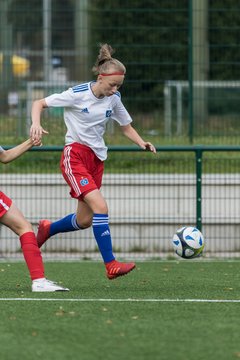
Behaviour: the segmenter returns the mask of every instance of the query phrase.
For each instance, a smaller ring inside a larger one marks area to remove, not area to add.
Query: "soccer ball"
[[[193,227],[181,227],[183,228],[177,230],[173,237],[172,241],[173,247],[177,255],[178,255],[183,258],[188,259],[192,259],[201,256],[204,248],[204,238],[202,234],[197,228]]]

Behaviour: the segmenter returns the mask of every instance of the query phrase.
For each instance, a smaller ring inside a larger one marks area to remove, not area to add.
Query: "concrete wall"
[[[185,225],[195,225],[196,221],[196,180],[194,175],[188,174],[173,175],[169,174],[161,174],[153,175],[139,174],[131,175],[116,174],[112,175],[105,175],[103,184],[102,191],[108,202],[112,237],[115,249],[122,251],[138,251],[145,250],[149,252],[172,252],[171,239],[176,229]],[[203,176],[202,200],[203,230],[207,243],[206,250],[214,252],[221,251],[240,251],[240,224],[239,220],[240,206],[240,176],[235,174],[216,174]],[[24,214],[34,225],[35,229],[39,219],[44,218],[55,220],[75,211],[77,202],[69,197],[69,190],[61,175],[50,174],[10,175],[0,175],[1,183],[1,190],[11,197]],[[92,233],[92,228],[87,230],[70,233],[60,234],[51,239],[47,244],[47,251],[92,251],[97,248]],[[4,252],[15,251],[19,249],[19,243],[16,236],[7,228],[0,226],[0,250]]]

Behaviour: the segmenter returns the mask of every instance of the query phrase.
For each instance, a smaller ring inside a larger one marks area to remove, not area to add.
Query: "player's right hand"
[[[30,136],[32,140],[33,141],[37,140],[37,141],[41,140],[41,139],[44,134],[48,134],[48,130],[47,132],[46,130],[41,127],[43,126],[37,125],[32,125],[30,129]]]

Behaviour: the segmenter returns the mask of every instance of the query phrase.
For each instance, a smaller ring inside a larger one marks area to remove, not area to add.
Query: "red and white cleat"
[[[123,276],[127,274],[132,271],[135,267],[135,263],[124,263],[114,260],[110,262],[105,264],[106,268],[106,274],[108,278],[109,279],[111,280],[116,278],[120,276]]]
[[[43,245],[50,236],[49,234],[50,232],[50,228],[51,222],[49,220],[43,219],[45,220],[40,220],[39,222],[37,236],[36,236],[39,249],[42,245]]]

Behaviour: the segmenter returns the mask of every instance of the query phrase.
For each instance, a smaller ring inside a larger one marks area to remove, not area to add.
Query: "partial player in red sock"
[[[25,218],[19,209],[13,204],[11,199],[6,196],[5,194],[0,191],[0,219],[1,223],[7,226],[19,236],[22,249],[23,253],[30,275],[32,282],[32,291],[37,292],[69,291],[68,289],[60,286],[51,281],[46,279],[44,273],[44,267],[40,250],[38,247],[36,237],[33,231],[32,226]]]
[[[30,276],[32,280],[35,280],[40,278],[44,278],[44,269],[41,252],[40,251],[37,245],[36,238],[35,234],[32,232],[27,232],[20,236],[20,238],[21,246],[24,257],[29,270]]]
[[[32,282],[32,291],[37,292],[67,291],[70,289],[64,288],[45,278],[44,273],[44,268],[41,253],[38,247],[36,238],[31,223],[27,221],[19,209],[13,204],[12,200],[1,191],[0,192],[0,222],[9,228],[19,236],[23,253],[30,275]],[[34,145],[41,145],[41,141],[29,139],[17,146],[8,150],[4,150],[0,145],[0,162],[6,163],[10,162],[20,156]]]

